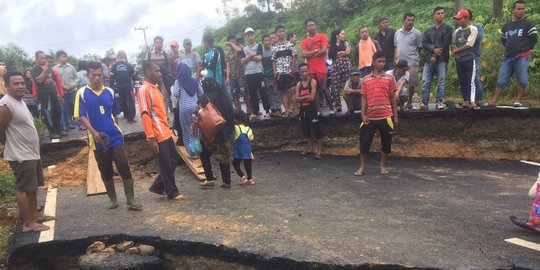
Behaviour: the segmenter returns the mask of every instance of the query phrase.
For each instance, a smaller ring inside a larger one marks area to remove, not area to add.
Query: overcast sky
[[[135,31],[133,27],[148,26],[147,39],[150,45],[155,35],[162,35],[165,39],[166,49],[171,40],[176,40],[180,43],[185,38],[191,38],[194,46],[198,46],[202,38],[202,31],[207,26],[219,27],[225,23],[225,17],[216,12],[216,7],[222,7],[222,0],[178,0],[174,1],[160,0],[5,0],[0,0],[0,46],[13,42],[20,45],[31,57],[36,50],[65,49],[68,54],[80,57],[87,53],[94,53],[103,56],[106,50],[113,48],[117,51],[123,49],[130,55],[136,52],[139,46],[144,44],[143,31]],[[240,3],[244,0],[234,0]]]

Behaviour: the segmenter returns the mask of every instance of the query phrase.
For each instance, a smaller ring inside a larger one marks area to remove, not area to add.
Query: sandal
[[[224,184],[226,183],[220,185],[220,187],[224,189],[231,189],[231,185],[229,184]]]
[[[213,187],[215,184],[215,180],[206,180],[200,183],[201,188],[202,187]]]
[[[43,216],[36,221],[37,223],[41,223],[49,221],[55,220],[57,219],[53,216],[47,215],[45,215]]]
[[[315,160],[319,160],[322,159],[321,155],[319,154],[315,154],[314,157]]]
[[[251,179],[247,180],[247,185],[254,185],[256,183],[254,179]]]
[[[357,176],[363,176],[364,174],[364,172],[359,170],[358,170],[354,172],[354,175]]]
[[[250,184],[248,182],[248,180],[246,176],[242,176],[244,177],[241,177],[240,181],[240,185],[246,185]]]
[[[514,102],[513,105],[513,107],[518,108],[522,107],[523,106],[522,103],[518,102]]]
[[[184,195],[178,194],[180,195],[178,195],[175,197],[168,200],[171,200],[182,201],[187,199],[189,197]]]
[[[390,174],[389,173],[389,171],[385,169],[381,169],[379,173],[382,175]]]
[[[48,226],[41,224],[37,225],[34,225],[36,226],[27,229],[23,227],[22,232],[40,232],[50,230],[50,226],[49,228]]]

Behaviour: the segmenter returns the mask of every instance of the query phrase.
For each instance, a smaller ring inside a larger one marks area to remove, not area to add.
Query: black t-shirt
[[[38,95],[41,94],[45,94],[56,93],[57,91],[56,79],[54,74],[50,67],[47,73],[46,78],[42,83],[37,83],[39,82],[35,79],[42,73],[43,70],[41,66],[37,65],[36,65],[32,68],[31,73],[32,77],[36,85],[36,90]]]
[[[132,84],[132,80],[137,80],[135,71],[132,65],[127,62],[123,61],[117,61],[112,67],[110,72],[111,74],[111,85],[119,90],[132,90],[133,86]]]

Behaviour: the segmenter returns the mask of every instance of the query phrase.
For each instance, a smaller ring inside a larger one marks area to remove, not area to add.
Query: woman
[[[31,72],[28,68],[24,73],[24,77],[26,89],[26,93],[23,98],[23,100],[30,111],[34,117],[38,117],[39,115],[38,106],[34,100],[32,93],[32,79]]]
[[[172,92],[174,97],[178,100],[178,114],[174,118],[179,118],[179,128],[178,126],[179,135],[188,153],[192,157],[196,156],[188,146],[193,136],[191,135],[190,130],[192,119],[192,115],[196,108],[199,97],[203,95],[203,90],[201,85],[197,80],[192,77],[191,69],[184,62],[178,62],[176,69],[176,77]]]
[[[220,187],[227,189],[231,189],[231,175],[230,166],[233,142],[234,120],[234,110],[230,101],[220,84],[218,84],[214,78],[205,78],[202,84],[204,93],[199,99],[198,105],[194,114],[197,115],[200,108],[204,108],[208,103],[208,101],[212,102],[221,115],[226,120],[225,124],[213,140],[209,140],[202,135],[202,151],[200,157],[205,174],[207,180],[200,185],[204,186],[213,186],[216,179],[213,174],[210,158],[213,154],[215,160],[218,161],[222,177],[223,183]],[[197,122],[196,118],[192,123],[191,132],[193,135]]]
[[[341,92],[343,89],[347,80],[349,79],[351,68],[351,62],[349,58],[350,51],[351,49],[349,43],[345,39],[345,33],[342,29],[337,29],[332,32],[331,38],[331,42],[328,55],[332,60],[332,75],[333,73],[332,82],[332,96],[335,108],[337,112],[342,112],[341,99]]]

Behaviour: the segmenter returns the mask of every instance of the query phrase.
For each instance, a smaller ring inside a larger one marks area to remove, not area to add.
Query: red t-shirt
[[[314,37],[308,37],[302,41],[301,46],[301,50],[307,50],[312,51],[316,49],[320,50],[324,47],[328,48],[328,42],[325,34],[318,34]],[[309,66],[309,73],[322,73],[327,74],[326,61],[326,55],[324,55],[314,58],[307,58],[307,63]]]
[[[390,94],[395,92],[397,88],[394,78],[390,75],[382,73],[381,77],[377,77],[372,74],[367,75],[363,78],[361,88],[361,94],[367,101],[367,108],[365,115],[370,119],[382,119],[393,116],[393,112],[391,104],[391,98]]]

